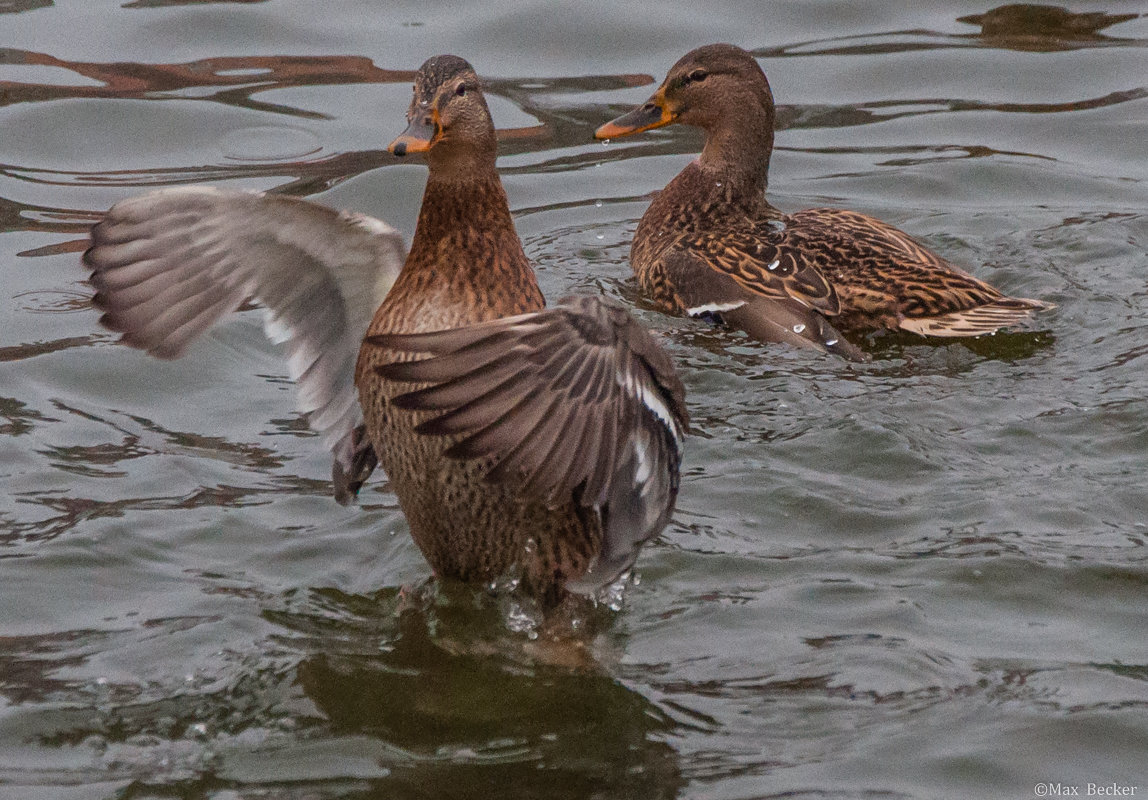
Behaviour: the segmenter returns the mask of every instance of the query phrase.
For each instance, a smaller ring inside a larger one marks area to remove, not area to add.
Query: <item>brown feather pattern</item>
[[[448,458],[490,458],[488,481],[522,481],[527,492],[551,503],[584,486],[598,489],[582,498],[588,504],[604,502],[602,489],[625,441],[601,435],[598,448],[580,447],[589,424],[606,425],[617,431],[638,424],[665,428],[673,442],[680,442],[689,422],[682,385],[666,355],[625,311],[593,298],[573,298],[556,308],[461,328],[421,334],[373,335],[366,344],[400,352],[430,354],[428,358],[384,364],[375,369],[385,379],[427,385],[392,398],[397,408],[445,413],[425,419],[417,428],[421,434],[463,437],[447,450]]]
[[[642,543],[663,530],[676,500],[681,440],[686,421],[681,385],[665,352],[623,310],[584,298],[547,310],[532,268],[522,249],[495,166],[494,128],[473,72],[461,59],[438,57],[420,69],[409,115],[425,130],[430,108],[438,114],[426,158],[430,173],[410,254],[392,289],[376,313],[360,353],[355,375],[369,435],[409,522],[412,536],[439,576],[486,583],[515,571],[524,589],[550,604],[571,591],[593,593],[630,568]]]
[[[700,158],[686,167],[653,201],[639,224],[631,250],[631,264],[643,288],[665,309],[677,313],[718,303],[723,297],[700,297],[690,272],[711,271],[728,277],[749,295],[776,301],[791,301],[810,310],[797,323],[799,337],[786,336],[780,328],[757,318],[782,310],[785,316],[801,315],[792,305],[746,304],[740,310],[740,327],[761,338],[815,346],[859,359],[865,356],[853,346],[840,347],[837,330],[898,329],[934,336],[967,336],[983,334],[1026,322],[1034,312],[1051,307],[1042,301],[1007,296],[935,254],[898,229],[858,212],[821,208],[784,215],[764,199],[773,140],[774,104],[766,77],[750,54],[732,45],[709,45],[690,52],[672,67],[659,92],[649,100],[674,110],[676,121],[703,128],[707,138]]]
[[[383,222],[291,198],[189,187],[156,192],[119,202],[92,231],[92,247],[84,254],[105,326],[123,333],[123,341],[164,359],[178,357],[194,338],[250,297],[266,306],[270,337],[284,344],[302,408],[333,452],[335,497],[349,502],[377,463],[383,465],[410,525],[411,535],[439,577],[486,583],[515,574],[524,590],[549,605],[573,591],[593,594],[633,564],[639,545],[662,530],[675,504],[685,412],[681,386],[666,355],[624,311],[577,300],[549,312],[522,247],[496,169],[495,130],[472,67],[455,55],[430,58],[418,72],[406,130],[391,151],[424,152],[430,171],[414,240],[404,263],[401,237]],[[450,351],[426,359],[445,343]]]

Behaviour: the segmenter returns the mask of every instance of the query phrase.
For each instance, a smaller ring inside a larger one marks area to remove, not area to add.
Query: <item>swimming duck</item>
[[[1009,297],[930,251],[899,230],[865,214],[822,207],[785,215],[764,199],[773,144],[774,100],[765,74],[750,53],[730,44],[713,44],[688,52],[674,65],[657,91],[645,104],[596,129],[596,139],[613,139],[677,122],[702,128],[705,134],[704,150],[656,196],[640,221],[632,243],[631,265],[645,291],[666,311],[719,319],[764,341],[784,341],[863,360],[868,357],[836,330],[889,329],[940,337],[977,336],[1020,323],[1048,305],[1036,300]]]
[[[477,76],[466,60],[445,54],[428,60],[417,73],[406,131],[388,147],[397,156],[422,152],[430,171],[412,245],[404,259],[400,235],[381,221],[286,197],[196,188],[166,190],[119,202],[93,227],[85,261],[104,325],[123,334],[122,342],[162,358],[176,357],[217,319],[252,296],[267,308],[269,332],[285,342],[304,411],[333,452],[335,496],[347,502],[379,462],[384,467],[417,544],[439,577],[486,584],[508,576],[547,605],[571,593],[593,594],[631,568],[640,546],[667,524],[678,490],[682,437],[688,425],[683,387],[667,355],[626,311],[596,298],[572,298],[548,310],[516,231],[496,168],[496,132]]]

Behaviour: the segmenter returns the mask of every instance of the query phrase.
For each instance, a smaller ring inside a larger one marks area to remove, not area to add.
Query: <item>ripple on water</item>
[[[1053,28],[958,19],[950,3],[809,5],[797,16],[775,7],[764,39],[746,30],[761,4],[719,13],[669,7],[661,30],[643,3],[493,17],[478,6],[391,26],[354,6],[252,3],[235,12],[144,1],[150,11],[23,0],[0,4],[0,51],[29,81],[7,85],[0,173],[0,395],[0,785],[33,798],[209,796],[214,800],[374,797],[1005,797],[1029,795],[1036,781],[1144,783],[1148,657],[1142,610],[1146,585],[1148,248],[1143,72],[1144,19],[1105,18],[1094,31],[1078,27],[1091,13],[1065,12]],[[99,209],[146,187],[201,181],[308,196],[390,218],[410,235],[426,172],[379,149],[403,124],[410,70],[425,58],[425,30],[489,71],[492,109],[503,128],[501,166],[518,225],[547,297],[598,292],[625,304],[665,345],[681,369],[694,421],[675,521],[643,553],[620,613],[602,608],[563,620],[577,635],[561,637],[501,590],[469,592],[432,583],[385,478],[368,484],[356,509],[329,500],[329,462],[296,413],[279,353],[264,341],[258,313],[238,314],[178,363],[157,363],[116,345],[83,304],[77,240]],[[824,205],[864,210],[897,225],[1010,293],[1057,303],[1031,330],[941,344],[890,334],[858,337],[875,360],[863,365],[750,342],[737,333],[657,312],[638,288],[627,263],[630,239],[650,197],[697,154],[698,134],[678,125],[601,146],[589,140],[594,127],[650,95],[660,74],[692,44],[723,39],[756,46],[781,103],[770,195],[785,210]]]

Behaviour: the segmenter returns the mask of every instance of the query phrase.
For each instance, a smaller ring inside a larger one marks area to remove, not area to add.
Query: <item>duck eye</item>
[[[461,97],[466,95],[467,89],[466,84],[460,84],[456,89],[456,95]]]
[[[709,75],[704,69],[694,69],[687,77],[687,82],[701,82]]]

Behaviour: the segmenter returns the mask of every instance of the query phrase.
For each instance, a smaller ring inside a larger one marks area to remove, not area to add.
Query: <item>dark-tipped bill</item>
[[[387,150],[396,156],[402,156],[412,153],[423,153],[429,151],[438,133],[437,114],[432,116],[424,115],[418,116],[410,122],[406,130],[387,146]]]
[[[673,122],[678,115],[669,108],[659,92],[643,105],[603,125],[596,130],[594,135],[596,139],[607,139],[625,136],[663,126]]]

